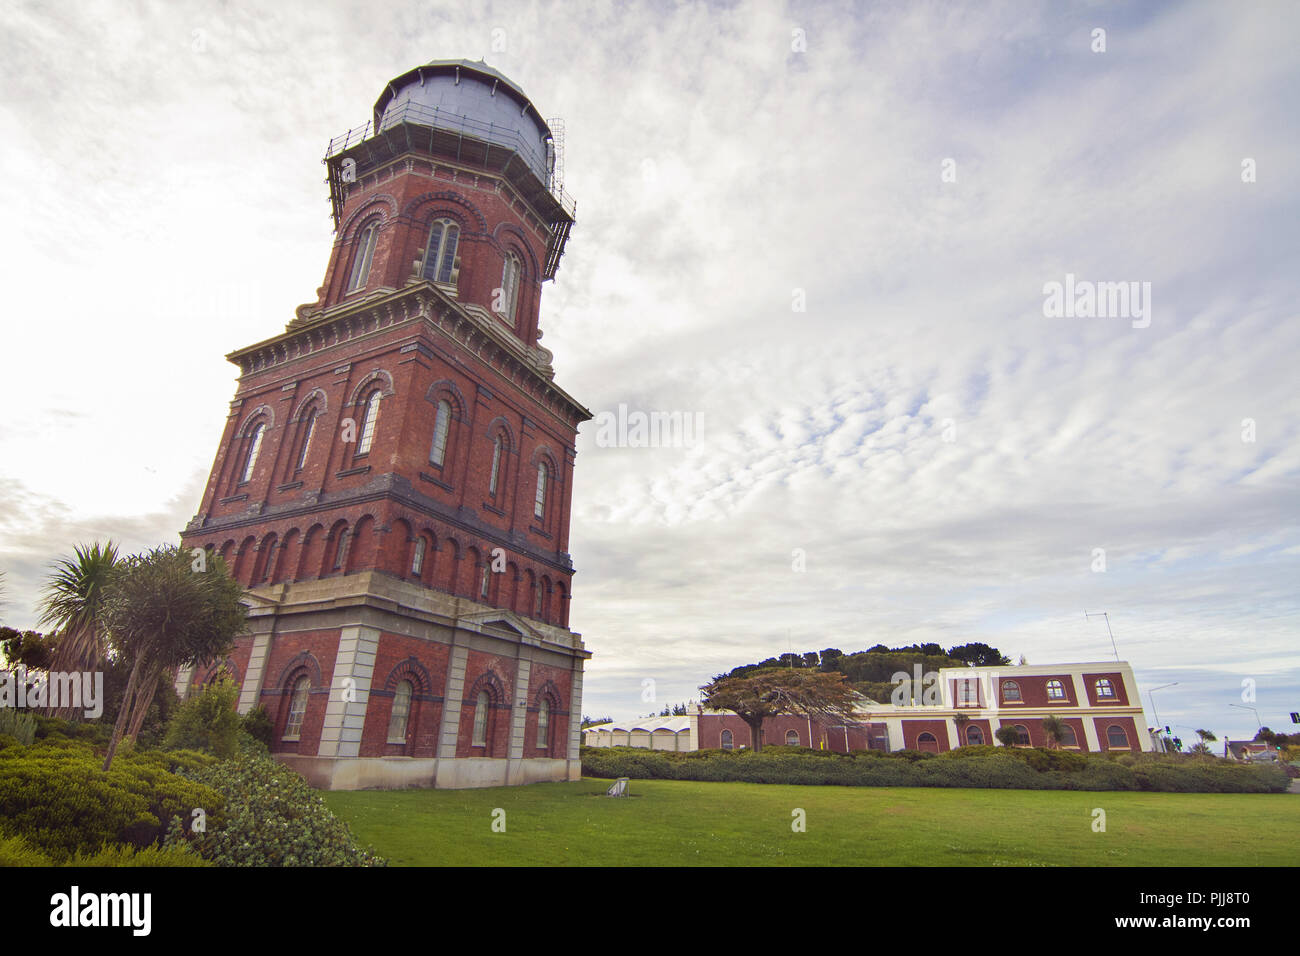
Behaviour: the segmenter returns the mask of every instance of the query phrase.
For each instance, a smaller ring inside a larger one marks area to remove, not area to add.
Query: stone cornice
[[[290,323],[282,334],[228,354],[226,358],[241,369],[241,378],[410,322],[418,322],[446,336],[574,429],[593,414],[554,382],[550,351],[540,347],[530,349],[481,307],[460,303],[430,281],[413,281],[401,290],[387,290],[319,312],[306,314]]]

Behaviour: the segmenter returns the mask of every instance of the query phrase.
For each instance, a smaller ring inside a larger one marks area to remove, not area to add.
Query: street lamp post
[[[1255,714],[1257,731],[1264,726],[1258,710],[1254,707],[1242,704],[1231,704],[1230,702],[1229,706],[1233,706],[1242,709],[1246,709],[1251,711]]]
[[[1108,612],[1085,612],[1085,618],[1086,620],[1093,616],[1101,616],[1105,619],[1109,635],[1112,642],[1112,646],[1117,663],[1120,660],[1114,638],[1109,623]]]

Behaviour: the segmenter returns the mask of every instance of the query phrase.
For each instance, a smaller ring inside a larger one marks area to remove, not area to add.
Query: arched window
[[[732,750],[734,745],[732,731],[725,729],[721,731],[721,748],[725,750]]]
[[[543,698],[539,705],[538,712],[536,745],[537,749],[547,749],[549,745],[550,717],[550,704],[548,699]]]
[[[922,751],[931,752],[938,752],[938,745],[936,737],[930,733],[926,732],[919,735],[917,739],[917,749]]]
[[[981,728],[974,725],[968,725],[965,732],[967,744],[973,746],[984,745],[985,739]]]
[[[521,272],[521,264],[519,258],[512,252],[505,255],[500,291],[501,296],[499,313],[513,324],[516,316],[517,304]]]
[[[479,596],[481,600],[486,600],[488,596],[491,570],[489,563],[485,561],[482,568],[480,583]]]
[[[450,403],[441,399],[438,403],[433,436],[433,440],[429,457],[430,463],[441,467],[445,461],[451,411]]]
[[[310,688],[310,679],[305,675],[298,678],[294,684],[283,739],[288,740],[298,740],[301,734],[301,730],[305,715]]]
[[[278,538],[272,538],[267,548],[261,578],[262,581],[268,581],[272,579],[274,568],[274,563],[279,542]]]
[[[1014,727],[1017,733],[1017,744],[1021,746],[1031,746],[1031,741],[1028,730],[1024,725],[1016,724]]]
[[[489,710],[490,706],[490,696],[485,689],[479,693],[476,701],[472,737],[472,746],[486,747]]]
[[[795,730],[787,730],[785,737],[785,742],[787,746],[799,746],[800,744],[798,732]]]
[[[549,476],[549,469],[546,461],[541,461],[538,466],[537,481],[535,497],[535,517],[543,520],[545,513],[547,487]]]
[[[542,583],[539,579],[535,584],[534,603],[534,617],[540,619],[542,614],[543,598],[543,587]]]
[[[500,464],[502,449],[502,440],[499,434],[493,438],[493,456],[490,475],[489,496],[496,497],[498,486]]]
[[[387,743],[403,744],[406,742],[407,727],[412,695],[412,686],[410,682],[403,680],[398,685],[395,691],[387,737]]]
[[[300,431],[300,449],[295,468],[295,472],[302,470],[306,461],[318,413],[317,407],[313,405],[301,418]]]
[[[1076,733],[1070,724],[1064,724],[1060,742],[1062,747],[1078,748],[1079,744]]]
[[[1053,700],[1065,700],[1067,695],[1061,680],[1054,679],[1048,681],[1046,687],[1048,699]]]
[[[1114,699],[1116,696],[1113,684],[1111,680],[1106,678],[1100,678],[1095,683],[1096,694],[1099,699]]]
[[[370,451],[376,430],[382,393],[377,388],[369,396],[365,404],[356,453],[358,455],[365,455]]]
[[[425,256],[421,274],[423,279],[443,283],[454,283],[455,264],[459,233],[459,227],[449,220],[439,219],[432,224],[425,252]]]
[[[333,567],[334,570],[342,569],[345,565],[350,537],[350,529],[344,527],[338,534],[335,557]]]
[[[411,574],[418,576],[422,573],[422,568],[425,556],[426,546],[426,540],[421,536],[416,538],[414,552],[411,569]]]
[[[242,484],[248,482],[251,478],[260,453],[260,449],[266,429],[266,422],[259,422],[254,428],[251,434],[239,483]]]
[[[1004,702],[1018,702],[1022,700],[1020,689],[1017,682],[1010,680],[1002,681],[1002,697]]]
[[[365,227],[361,232],[357,241],[352,270],[347,289],[349,293],[363,288],[366,284],[376,242],[379,224],[377,220]]]
[[[1129,743],[1125,729],[1118,725],[1110,725],[1107,730],[1107,737],[1109,749],[1125,749],[1129,747]]]

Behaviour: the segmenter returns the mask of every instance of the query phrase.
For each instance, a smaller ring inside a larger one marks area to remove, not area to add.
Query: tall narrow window
[[[411,574],[419,576],[422,572],[422,568],[425,556],[426,543],[424,537],[417,537],[416,540],[411,569]]]
[[[486,600],[488,596],[491,570],[489,564],[485,562],[482,569],[480,584],[480,598]]]
[[[488,717],[490,704],[490,697],[487,691],[481,691],[476,700],[472,740],[472,746],[486,746]]]
[[[445,399],[438,402],[432,445],[430,453],[430,463],[439,466],[444,465],[445,461],[451,411],[451,406]]]
[[[544,517],[549,470],[546,462],[541,462],[538,466],[537,481],[535,499],[535,517],[540,519]]]
[[[502,441],[499,435],[493,439],[493,456],[490,476],[489,495],[495,497],[497,493],[499,471],[502,447]]]
[[[362,455],[367,454],[371,448],[377,424],[381,395],[380,390],[376,389],[370,396],[365,406],[356,455]]]
[[[732,731],[725,729],[721,733],[721,737],[720,741],[722,749],[727,750],[733,750],[733,736]]]
[[[272,580],[274,568],[274,562],[278,545],[278,539],[272,539],[269,545],[265,560],[262,577],[262,581],[267,581]]]
[[[310,681],[308,677],[302,676],[295,682],[291,698],[289,712],[285,727],[284,740],[296,740],[300,738],[302,725],[304,720],[310,688]]]
[[[240,480],[240,484],[246,483],[251,479],[259,454],[266,427],[264,423],[259,423],[255,428],[252,434]]]
[[[294,471],[300,471],[305,465],[312,437],[317,416],[317,409],[314,405],[302,419],[301,432],[302,436],[299,454]]]
[[[540,618],[542,613],[543,595],[542,584],[539,580],[535,586],[534,613],[534,618]]]
[[[350,529],[344,528],[339,533],[334,564],[334,570],[338,570],[343,568],[347,557],[347,553],[350,535]]]
[[[394,697],[387,737],[387,743],[404,744],[406,740],[407,726],[412,694],[412,684],[408,681],[403,681],[398,684]]]
[[[515,321],[521,270],[521,264],[519,259],[514,253],[507,253],[504,261],[500,292],[501,298],[499,311],[511,324]]]
[[[426,245],[425,257],[421,274],[424,279],[444,283],[451,283],[453,279],[456,254],[458,243],[459,229],[457,225],[447,220],[437,220],[432,224],[428,241]]]
[[[536,745],[537,749],[547,749],[549,744],[550,706],[548,699],[544,698],[540,701],[538,712]]]
[[[358,238],[353,267],[348,286],[347,292],[357,291],[365,286],[368,276],[378,233],[378,221],[365,227]]]

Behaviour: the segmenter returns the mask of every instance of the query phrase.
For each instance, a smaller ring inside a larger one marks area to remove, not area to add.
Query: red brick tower
[[[573,567],[567,551],[576,429],[591,414],[557,385],[538,323],[542,282],[555,276],[575,210],[558,183],[556,137],[518,87],[482,62],[439,60],[389,82],[375,106],[373,121],[331,142],[325,157],[337,234],[318,302],[303,306],[281,334],[228,355],[242,373],[199,512],[183,533],[183,544],[220,552],[249,591],[250,628],[230,659],[204,673],[179,675],[186,691],[228,669],[241,686],[240,712],[264,705],[274,722],[274,752],[319,786],[343,789],[383,786],[483,786],[577,778],[582,666],[589,653],[568,626]]]

